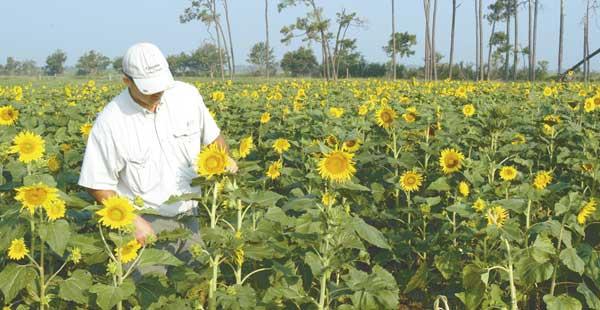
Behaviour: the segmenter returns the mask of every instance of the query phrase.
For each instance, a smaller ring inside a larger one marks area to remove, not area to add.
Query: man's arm
[[[223,148],[229,155],[229,148],[227,143],[223,134],[219,134],[215,140],[209,144],[209,146],[215,144],[220,147]],[[235,174],[238,170],[238,168],[237,164],[234,159],[229,156],[228,154],[228,168],[227,166],[228,171]]]
[[[142,244],[144,244],[147,237],[151,235],[156,235],[150,224],[144,219],[141,216],[137,215],[134,218],[133,223],[135,227],[135,236],[136,240]],[[88,193],[96,199],[100,204],[104,200],[118,194],[115,191],[111,190],[99,190],[95,189],[87,188]]]

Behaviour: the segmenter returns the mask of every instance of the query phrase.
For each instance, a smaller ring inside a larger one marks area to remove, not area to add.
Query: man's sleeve
[[[207,145],[215,141],[215,139],[220,135],[220,129],[213,118],[208,109],[204,103],[202,96],[198,92],[197,102],[198,100],[198,105],[200,116],[202,136],[202,141],[201,141],[203,145]]]
[[[123,167],[124,163],[122,158],[117,151],[112,135],[97,122],[93,127],[87,142],[86,149],[80,175],[78,184],[83,187],[100,190],[116,190],[117,186],[119,173]]]

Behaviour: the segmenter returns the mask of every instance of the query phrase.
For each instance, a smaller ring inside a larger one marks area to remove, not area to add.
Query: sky
[[[99,1],[77,0],[0,0],[0,10],[3,14],[0,23],[0,63],[4,64],[7,56],[12,56],[19,60],[33,59],[39,65],[43,65],[47,56],[59,48],[67,53],[67,65],[72,66],[83,53],[93,49],[113,58],[122,55],[130,45],[142,41],[155,43],[167,55],[191,51],[210,38],[204,25],[197,21],[184,24],[179,23],[179,15],[191,4],[191,0],[105,0]],[[348,11],[355,11],[366,23],[365,27],[349,31],[349,36],[357,39],[358,49],[368,61],[382,62],[387,60],[382,47],[389,38],[391,31],[391,0],[316,0],[324,9],[326,15],[333,18],[337,12],[344,8]],[[265,40],[264,0],[229,0],[233,45],[237,66],[246,64],[247,55],[253,44]],[[549,60],[551,70],[556,70],[559,26],[559,0],[540,0],[538,32],[538,60]],[[417,35],[416,55],[398,61],[410,65],[423,64],[423,54],[424,14],[422,0],[396,0],[396,32],[407,32]],[[582,59],[584,0],[565,0],[564,67],[570,66]],[[456,35],[456,61],[474,62],[475,52],[475,21],[473,0],[458,0]],[[280,42],[281,37],[280,30],[283,26],[293,23],[297,17],[305,14],[306,8],[301,6],[277,12],[277,0],[269,0],[270,39],[278,60],[286,52],[305,44],[299,38],[287,45]],[[439,0],[436,39],[437,51],[445,55],[443,62],[447,61],[450,46],[451,0]],[[600,46],[600,17],[592,15],[590,27],[590,48],[592,52]],[[527,46],[527,11],[523,8],[519,15],[519,36],[521,46]],[[592,59],[592,69],[600,70],[600,58]],[[484,24],[484,35],[486,41],[492,26]],[[320,51],[317,45],[313,44],[319,60]],[[493,0],[483,0],[485,7]]]

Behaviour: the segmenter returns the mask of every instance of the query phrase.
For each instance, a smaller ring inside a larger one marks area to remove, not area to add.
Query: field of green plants
[[[350,80],[335,83],[312,80],[277,80],[261,83],[199,82],[195,84],[225,135],[240,169],[237,174],[227,174],[222,149],[204,148],[197,158],[198,183],[203,194],[172,197],[171,201],[197,199],[203,245],[191,248],[191,261],[182,261],[158,247],[159,243],[188,237],[190,231],[176,230],[159,234],[153,243],[141,245],[133,238],[131,218],[143,212],[143,201],[117,197],[98,206],[77,184],[83,153],[95,116],[124,86],[117,83],[69,83],[49,86],[20,83],[0,86],[0,302],[8,309],[432,309],[600,309],[600,121],[600,85],[573,83],[424,82],[420,81]],[[168,276],[150,274],[134,277],[137,266],[168,265]]]

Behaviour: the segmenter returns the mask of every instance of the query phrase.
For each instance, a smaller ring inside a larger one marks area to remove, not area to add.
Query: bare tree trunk
[[[518,46],[518,5],[517,0],[513,0],[514,18],[514,39],[513,60],[513,80],[517,80],[518,60],[518,55],[519,51]]]
[[[220,34],[223,44],[223,48],[224,54],[226,58],[228,67],[228,72],[230,76],[231,79],[232,75],[232,57],[230,57],[230,53],[228,47],[227,40],[225,37],[224,31],[219,21],[217,19],[216,24],[216,25],[218,29],[218,34]]]
[[[492,24],[492,28],[488,42],[488,48],[487,67],[487,78],[488,82],[490,80],[491,72],[491,64],[492,44],[492,37],[495,32],[496,22],[495,18]]]
[[[483,4],[482,0],[479,0],[479,9],[478,16],[479,24],[478,22],[479,36],[479,65],[480,63],[479,70],[479,78],[480,80],[484,80],[484,68],[483,47]]]
[[[479,80],[479,67],[481,67],[479,53],[480,55],[479,47],[479,43],[481,39],[480,37],[479,26],[479,17],[478,0],[474,0],[475,15],[475,26],[476,42],[475,47],[476,51],[475,60],[475,80]]]
[[[321,41],[322,53],[324,76],[326,80],[329,80],[331,76],[330,65],[330,56],[328,46],[328,40],[324,30],[323,31],[322,26],[321,15],[315,4],[314,0],[312,0],[309,2],[313,10],[315,17],[320,28],[319,31],[320,31]]]
[[[269,35],[269,29],[268,8],[268,0],[265,0],[265,31],[266,41],[265,46],[266,44],[265,63],[265,73],[267,80],[269,80],[270,70],[269,58],[270,54]]]
[[[533,82],[533,66],[534,68],[533,61],[533,27],[533,0],[528,0],[528,11],[529,15],[528,20],[528,47],[529,51],[528,56],[528,64],[529,80]]]
[[[534,0],[534,12],[533,33],[533,51],[529,51],[532,53],[532,80],[535,81],[536,79],[536,60],[537,38],[537,32],[538,10],[538,0]]]
[[[217,40],[217,45],[219,57],[220,70],[221,72],[221,77],[224,82],[225,79],[224,68],[223,55],[223,51],[221,47],[221,41],[220,43],[221,36],[219,35],[219,31],[217,19],[216,8],[216,0],[212,0],[211,2],[210,0],[210,6],[213,19],[213,21],[215,24],[215,28]]]
[[[511,16],[510,11],[510,7],[509,3],[507,3],[506,10],[506,40],[507,48],[510,43],[510,22]],[[509,65],[510,57],[509,59],[510,54],[510,50],[508,47],[505,53],[505,61],[504,68],[505,72],[504,75],[504,79],[507,80],[509,79]]]
[[[562,73],[563,50],[563,46],[564,26],[564,0],[560,0],[560,24],[559,37],[558,58],[558,75],[561,75]]]
[[[431,53],[430,27],[429,29],[430,22],[430,5],[429,0],[423,0],[424,5],[425,21],[426,22],[425,29],[425,79],[430,81],[431,77],[431,59],[430,61]]]
[[[395,21],[395,0],[391,0],[392,10],[392,79],[396,81],[396,73],[397,75],[396,68],[396,50]]]
[[[234,79],[233,78],[235,74],[235,60],[233,47],[233,43],[231,33],[231,28],[229,14],[227,0],[222,0],[225,12],[226,21],[227,25],[228,38],[229,42],[229,47],[231,60],[231,64],[230,79]]]
[[[585,58],[583,72],[584,70],[584,80],[587,84],[588,80],[589,82],[590,65],[588,57],[589,55],[589,22],[590,4],[590,0],[586,0],[586,11],[584,21],[584,53],[583,58]]]
[[[435,46],[436,36],[436,26],[437,10],[438,0],[434,0],[433,18],[432,25],[432,47],[431,56],[433,75],[433,79],[437,81],[437,55]]]
[[[452,79],[453,73],[454,48],[455,38],[455,31],[456,11],[457,7],[456,6],[456,0],[452,0],[452,6],[453,4],[452,12],[451,39],[451,43],[449,61],[449,79]]]

